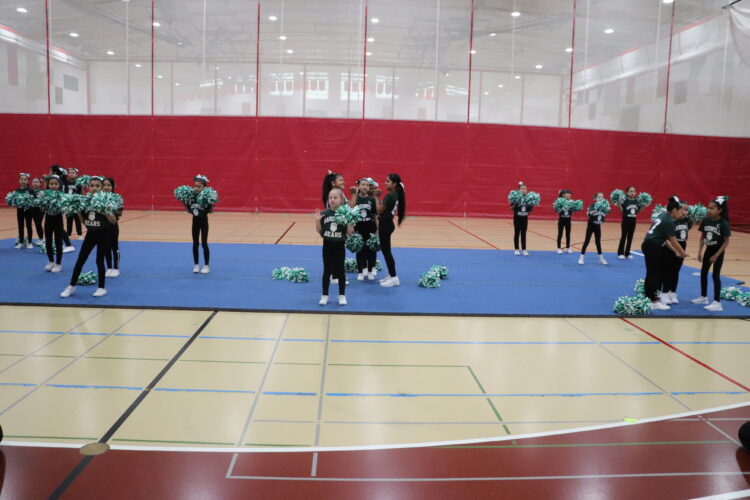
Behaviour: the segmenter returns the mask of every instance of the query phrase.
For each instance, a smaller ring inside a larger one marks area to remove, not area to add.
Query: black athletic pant
[[[64,229],[63,224],[62,217],[60,223],[62,234],[62,240],[65,246],[71,246],[70,238],[69,237],[65,231],[65,227]]]
[[[331,277],[338,280],[339,295],[345,295],[346,280],[345,273],[345,241],[336,242],[324,239],[322,248],[323,264],[322,295],[328,296]]]
[[[210,258],[210,253],[207,241],[209,226],[207,216],[193,216],[192,229],[194,265],[199,265],[199,236],[200,238],[200,243],[203,249],[204,261],[205,265],[208,266]]]
[[[664,275],[662,278],[662,292],[676,292],[679,279],[679,273],[684,262],[684,259],[680,258],[671,250],[665,247],[665,270]],[[686,242],[679,242],[684,251],[686,247]]]
[[[718,257],[715,263],[711,264],[710,259],[719,249],[721,245],[715,245],[713,246],[707,246],[704,253],[702,263],[700,279],[701,283],[701,296],[706,297],[708,288],[708,275],[709,269],[713,266],[712,274],[714,289],[714,301],[720,301],[721,279],[720,275],[725,253],[723,253]]]
[[[395,229],[395,226],[392,220],[384,219],[386,220],[381,219],[379,227],[379,236],[382,256],[383,255],[388,271],[390,277],[397,277],[395,260],[392,253],[391,246],[391,236]]]
[[[24,210],[20,208],[17,208],[17,222],[18,226],[19,242],[24,243],[24,225],[28,236],[28,242],[30,243],[33,237],[32,230],[32,220],[33,218],[31,210]]]
[[[630,256],[632,241],[634,236],[636,225],[636,218],[627,217],[622,219],[621,226],[621,236],[618,247],[618,256],[621,255]]]
[[[113,225],[112,235],[112,239],[111,243],[110,250],[105,256],[106,262],[106,267],[109,269],[119,269],[120,256],[119,247],[119,224]]]
[[[76,234],[81,237],[82,233],[82,229],[81,222],[80,218],[76,215],[77,216],[67,216],[67,229],[66,233],[69,237],[72,233],[73,224],[75,223]]]
[[[514,215],[513,223],[514,227],[514,246],[515,250],[519,250],[519,235],[521,242],[521,249],[526,251],[526,235],[528,224],[528,216],[520,216]]]
[[[54,262],[59,265],[62,259],[63,241],[63,234],[64,232],[62,214],[52,215],[47,214],[45,217],[45,240],[46,252],[50,263],[53,262],[53,241],[55,246],[54,258]]]
[[[671,250],[665,249],[665,247],[649,241],[644,240],[642,244],[641,249],[644,255],[646,267],[646,274],[644,286],[646,297],[652,301],[657,300],[657,292],[662,284],[665,270],[667,257],[665,252],[671,252]]]
[[[44,238],[44,229],[42,224],[44,216],[43,212],[38,208],[34,208],[32,211],[32,215],[38,236],[38,239],[43,240]]]
[[[356,254],[357,266],[358,271],[361,272],[365,270],[372,272],[376,262],[376,253],[368,248],[366,244],[369,239],[371,234],[375,233],[376,229],[374,221],[370,221],[363,223],[358,223],[355,227],[355,231],[362,236],[363,240],[365,243],[361,251]]]
[[[557,238],[557,248],[562,248],[561,243],[564,228],[565,232],[566,244],[565,248],[570,248],[571,222],[571,218],[559,218],[557,225],[558,229]]]
[[[82,271],[84,265],[94,247],[96,247],[96,262],[98,277],[98,288],[105,288],[105,268],[104,263],[106,254],[110,251],[110,247],[112,238],[112,226],[99,229],[88,229],[79,252],[70,282],[70,286],[75,286]]]
[[[589,222],[586,230],[584,243],[582,247],[581,254],[585,255],[586,251],[591,239],[592,234],[594,235],[597,252],[600,256],[602,254],[601,245],[601,224],[596,224]]]

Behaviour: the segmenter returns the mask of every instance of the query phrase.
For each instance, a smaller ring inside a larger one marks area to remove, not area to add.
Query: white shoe
[[[670,305],[671,303],[671,299],[668,293],[664,292],[663,292],[659,294],[659,300],[662,304],[666,305]]]
[[[345,296],[346,295],[339,295],[338,298],[338,304],[339,306],[343,306],[347,305],[347,300]]]
[[[567,253],[570,254],[572,253],[572,250],[569,246],[567,249]]]
[[[75,247],[74,247],[71,245],[69,246],[64,247],[62,253],[70,253],[75,251]]]
[[[363,271],[357,275],[357,281],[364,281],[366,273],[367,272]]]
[[[63,291],[60,295],[61,298],[66,298],[73,294],[74,290],[75,292],[75,287],[70,285],[68,285]]]
[[[120,273],[119,269],[112,269],[111,272],[110,277],[115,278],[119,277],[120,275]]]
[[[43,240],[39,239],[35,239],[33,242],[34,245],[39,246],[40,246],[44,244]]]
[[[196,264],[193,269],[193,273],[199,273],[200,271],[200,266]]]
[[[625,255],[618,255],[618,259],[624,260],[626,259]]]
[[[626,258],[630,260],[634,259],[633,255],[628,255]]]
[[[63,267],[59,264],[54,264],[50,271],[53,273],[57,273],[61,272],[62,268]]]
[[[514,253],[514,255],[518,256],[522,254],[520,252],[519,250],[515,250]]]
[[[579,265],[583,265],[584,263],[584,256],[582,253],[579,257],[578,262]]]
[[[714,301],[711,304],[704,306],[704,309],[710,311],[714,311],[716,312],[723,311],[723,307],[721,303],[722,302]]]
[[[563,254],[563,250],[560,248],[557,249],[557,254]]]
[[[22,249],[24,246],[24,244],[20,242],[16,244],[15,245],[14,249]]]
[[[205,265],[201,268],[200,273],[203,274],[208,274],[210,271],[210,269],[208,265]]]
[[[600,254],[599,257],[599,263],[602,265],[608,265],[608,263],[604,257],[604,256]]]
[[[396,276],[397,277],[392,277],[389,279],[385,281],[380,283],[380,286],[385,287],[391,287],[398,286],[400,285],[400,281],[398,277]]]
[[[675,292],[670,292],[669,295],[670,303],[673,304],[678,304],[679,302],[678,298]]]
[[[107,294],[107,290],[103,288],[97,288],[95,292],[91,295],[94,297],[101,297]]]
[[[29,241],[27,241],[26,245],[25,243],[25,248],[28,249],[33,249],[33,244]]]
[[[650,303],[650,306],[652,310],[670,310],[670,306],[667,305],[657,300]]]
[[[324,306],[328,304],[328,296],[326,295],[322,295],[319,301],[319,305]]]
[[[373,270],[373,271],[367,274],[367,279],[371,281],[376,279],[377,273],[377,271]]]
[[[112,271],[111,269],[107,269],[105,272],[105,277],[111,277],[111,273]]]
[[[697,304],[704,305],[709,304],[707,297],[703,296],[696,298],[691,300],[691,301],[693,304]]]
[[[54,262],[49,262],[44,268],[45,271],[50,272],[54,266],[55,265]]]
[[[522,252],[523,256],[529,256],[529,254],[527,250],[523,250]]]

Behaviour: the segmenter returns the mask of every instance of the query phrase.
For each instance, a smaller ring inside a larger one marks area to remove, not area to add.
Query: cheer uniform
[[[23,244],[24,242],[24,227],[26,228],[26,232],[28,236],[28,243],[30,244],[33,238],[32,227],[33,213],[33,209],[29,209],[27,210],[17,207],[17,214],[18,234],[19,236],[18,241]],[[19,187],[14,190],[15,193],[26,194],[34,196],[36,192],[31,188],[23,188]]]
[[[357,194],[355,207],[359,212],[360,216],[360,220],[355,226],[355,231],[361,235],[365,244],[361,250],[356,254],[357,264],[357,268],[359,272],[366,270],[371,273],[375,266],[377,253],[367,247],[366,243],[370,239],[370,235],[376,233],[377,227],[374,217],[376,213],[376,200],[371,196],[363,197]]]
[[[666,249],[665,254],[665,260],[666,264],[663,279],[662,288],[662,292],[668,293],[670,292],[675,293],[677,288],[679,279],[679,273],[684,262],[684,259],[677,256],[673,251]],[[689,218],[685,218],[675,221],[675,236],[682,249],[686,249],[689,231],[693,225]]]
[[[390,277],[397,277],[395,260],[392,253],[391,244],[391,235],[395,230],[394,215],[397,211],[398,203],[398,196],[395,191],[391,191],[383,198],[382,203],[384,210],[379,215],[379,236],[381,249],[388,271]]]
[[[606,215],[603,211],[594,210],[594,205],[593,204],[588,207],[588,220],[584,243],[580,254],[585,255],[588,246],[593,235],[595,239],[595,244],[598,254],[602,255],[601,242],[601,226],[605,221]]]
[[[664,280],[664,276],[668,265],[668,253],[672,251],[666,248],[666,241],[671,237],[676,236],[675,223],[674,219],[667,213],[662,213],[658,217],[652,224],[645,236],[641,248],[643,253],[646,267],[646,276],[644,286],[645,290],[645,294],[652,302],[657,300],[657,292]]]
[[[209,228],[208,218],[208,214],[212,212],[212,205],[205,206],[196,202],[194,202],[189,205],[185,204],[188,212],[192,213],[193,217],[192,223],[193,255],[195,265],[199,265],[199,240],[203,250],[204,260],[204,264],[208,267],[210,258],[210,253],[207,241]]]
[[[67,216],[67,227],[66,234],[68,237],[72,234],[73,224],[75,224],[76,234],[81,237],[82,233],[82,228],[80,219],[77,214]],[[82,190],[82,187],[76,185],[74,181],[68,181],[70,182],[67,186],[65,192],[68,194],[81,194]]]
[[[634,236],[638,214],[641,208],[637,200],[626,198],[620,206],[622,210],[621,232],[621,236],[618,247],[618,256],[623,255],[627,257],[630,255],[632,242]]]
[[[562,208],[559,213],[559,216],[557,226],[558,230],[557,237],[557,248],[562,248],[561,243],[563,233],[563,229],[565,231],[566,247],[564,248],[570,248],[571,223],[572,217],[572,213],[570,209],[566,208]]]
[[[60,213],[55,214],[45,213],[44,220],[44,233],[45,247],[49,262],[54,262],[60,266],[62,258],[64,237],[65,233],[63,225],[63,215]],[[54,244],[54,252],[53,249],[53,242]]]
[[[86,261],[95,246],[97,250],[96,255],[96,263],[98,275],[98,288],[105,288],[105,255],[109,252],[111,244],[113,226],[104,214],[92,211],[84,212],[84,224],[87,230],[86,234],[71,277],[70,286],[76,286],[79,276]]]
[[[725,252],[718,256],[715,263],[710,263],[710,258],[715,255],[722,246],[726,238],[731,236],[731,232],[729,222],[722,218],[715,221],[708,217],[704,218],[699,227],[699,231],[703,233],[703,240],[705,247],[703,255],[700,279],[701,281],[701,296],[706,298],[708,287],[708,274],[709,270],[713,264],[712,274],[714,287],[714,301],[720,302],[721,278],[720,274],[724,259]]]
[[[320,234],[323,239],[322,253],[323,261],[322,295],[328,296],[331,278],[338,280],[339,295],[345,295],[346,280],[345,273],[345,242],[347,234],[347,226],[338,224],[335,219],[335,212],[330,209],[326,209],[321,214],[321,227]]]
[[[519,235],[521,242],[521,249],[526,251],[526,235],[528,224],[528,216],[533,207],[525,203],[512,204],[512,208],[514,213],[513,223],[514,227],[514,246],[515,250],[519,250]]]

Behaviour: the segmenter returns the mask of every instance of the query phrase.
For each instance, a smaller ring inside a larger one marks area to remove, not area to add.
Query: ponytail
[[[729,196],[719,196],[714,200],[713,200],[716,204],[721,210],[720,216],[728,222],[729,222],[729,211],[728,202]]]
[[[397,211],[397,220],[399,227],[406,216],[406,209],[405,192],[403,184],[399,175],[394,173],[388,174],[388,177],[395,185],[395,191],[397,195],[398,199]]]
[[[327,174],[324,177],[322,191],[322,198],[323,206],[326,207],[328,206],[328,196],[332,188],[331,184],[335,181],[339,174],[333,172],[329,170]]]
[[[671,212],[673,210],[681,208],[682,204],[681,200],[676,196],[678,195],[672,195],[668,200],[668,202],[666,208],[667,212]]]

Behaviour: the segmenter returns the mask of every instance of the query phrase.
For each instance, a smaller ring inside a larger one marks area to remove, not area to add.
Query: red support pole
[[[471,93],[472,73],[473,51],[473,41],[474,19],[474,0],[471,0],[471,10],[470,33],[470,41],[469,62],[468,73],[467,112],[467,125],[470,121]],[[437,121],[437,116],[435,118]]]
[[[573,83],[574,66],[575,44],[576,20],[577,9],[576,0],[573,0],[573,12],[572,35],[571,49],[570,68],[569,93],[569,100],[568,123],[568,128],[571,128],[572,114],[572,105]]]
[[[364,121],[365,115],[366,83],[367,61],[367,46],[368,26],[368,22],[369,8],[367,0],[365,0],[364,32],[363,55],[363,82],[362,91],[363,95],[362,114],[362,118]],[[352,87],[350,78],[349,87],[350,94]]]
[[[663,134],[664,132],[666,135],[667,129],[668,109],[670,81],[671,65],[672,48],[674,28],[674,24],[675,8],[676,2],[672,2],[672,9],[670,25],[670,35],[666,81],[665,110],[664,115]]]
[[[50,60],[50,34],[49,11],[49,0],[45,0],[45,20],[46,42],[46,55],[47,77],[47,86],[48,108],[48,115],[51,115],[51,76],[50,71],[51,67]]]

